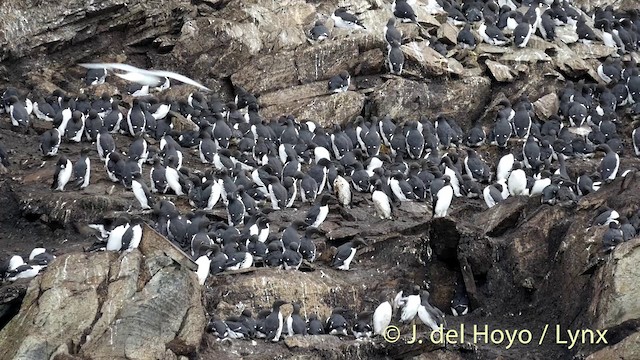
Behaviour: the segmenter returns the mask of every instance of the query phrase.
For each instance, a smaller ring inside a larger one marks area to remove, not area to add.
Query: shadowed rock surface
[[[47,272],[30,283],[19,314],[0,331],[0,343],[5,351],[2,359],[23,358],[50,358],[66,354],[95,358],[114,359],[122,358],[135,359],[154,359],[167,358],[165,354],[178,350],[173,356],[194,354],[200,341],[202,330],[206,323],[198,284],[194,274],[188,268],[178,265],[171,257],[135,251],[121,254],[113,252],[87,253],[73,253],[60,256],[48,267]]]

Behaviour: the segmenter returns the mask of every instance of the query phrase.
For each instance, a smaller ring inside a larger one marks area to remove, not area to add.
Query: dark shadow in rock
[[[447,264],[457,266],[457,252],[460,239],[460,233],[457,228],[455,222],[449,218],[435,218],[429,222],[429,227],[428,231],[433,254],[439,259],[447,263]]]

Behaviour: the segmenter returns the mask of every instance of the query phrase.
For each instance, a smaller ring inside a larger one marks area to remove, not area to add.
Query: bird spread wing
[[[210,91],[210,89],[199,83],[183,75],[168,71],[162,70],[148,70],[140,69],[130,65],[118,63],[81,63],[80,66],[90,69],[101,69],[103,68],[111,70],[120,70],[135,73],[142,75],[160,77],[168,77],[190,85],[192,85],[205,90]]]

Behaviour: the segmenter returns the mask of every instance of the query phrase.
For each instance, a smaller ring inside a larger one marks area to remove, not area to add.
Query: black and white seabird
[[[299,244],[294,241],[290,242],[288,248],[284,250],[282,256],[283,266],[285,270],[298,270],[303,260],[303,256],[299,252]]]
[[[192,257],[194,261],[198,266],[196,273],[200,285],[204,285],[208,276],[210,272],[212,248],[212,243],[209,239],[204,241],[197,241],[194,247],[194,241],[192,241]]]
[[[103,122],[102,120],[96,111],[92,109],[89,113],[85,121],[85,134],[87,139],[92,142],[96,140],[99,133],[103,126]]]
[[[130,135],[133,136],[142,131],[145,131],[146,123],[146,117],[141,107],[140,99],[134,99],[132,107],[129,110],[127,114],[127,128]]]
[[[293,309],[292,313],[287,317],[286,321],[287,327],[287,331],[289,336],[298,335],[307,335],[307,329],[306,322],[302,318],[300,314],[300,304],[296,302],[292,303]]]
[[[51,189],[55,191],[64,191],[64,188],[71,178],[72,174],[72,165],[71,161],[66,158],[63,154],[58,160],[56,166],[56,170],[54,174]]]
[[[430,331],[435,331],[441,327],[445,325],[445,315],[441,310],[434,306],[429,303],[429,299],[430,295],[428,291],[422,290],[420,298],[420,305],[418,309],[417,314],[420,320],[432,330]]]
[[[185,189],[183,189],[181,181],[183,176],[174,165],[167,165],[165,168],[165,176],[167,184],[174,193],[179,196],[184,194]],[[175,156],[171,156],[167,158],[167,164],[170,164],[175,161]]]
[[[451,301],[451,311],[454,316],[463,316],[467,314],[469,310],[469,300],[465,285],[463,279],[460,277],[457,282],[456,285],[453,298]]]
[[[350,75],[345,69],[338,74],[329,79],[328,86],[328,91],[333,93],[346,92],[350,85]]]
[[[396,21],[395,17],[391,17],[384,28],[384,36],[387,43],[387,48],[389,49],[394,46],[400,46],[402,42],[402,34],[395,26]]]
[[[620,229],[622,232],[624,241],[627,241],[635,237],[637,232],[634,226],[630,223],[628,218],[623,216],[620,220]]]
[[[619,155],[615,152],[606,144],[601,144],[596,147],[596,151],[601,151],[605,152],[605,156],[602,159],[599,166],[599,170],[601,177],[602,181],[609,182],[615,179],[619,169],[620,164],[620,160]]]
[[[227,202],[228,223],[230,226],[234,226],[243,225],[244,221],[246,210],[245,206],[241,199],[234,193],[228,193],[227,196]]]
[[[510,123],[508,118],[499,114],[496,120],[496,122],[492,131],[493,138],[497,146],[501,148],[507,148],[508,141],[511,137],[512,133],[512,127]]]
[[[115,99],[111,104],[111,109],[109,113],[107,113],[103,119],[103,124],[106,129],[109,133],[115,133],[119,131],[121,127],[121,123],[124,118],[124,116],[121,111],[119,107],[119,102]]]
[[[523,19],[514,30],[513,35],[514,44],[519,48],[525,48],[529,42],[530,38],[534,31],[534,26],[529,23],[526,19]]]
[[[435,218],[445,217],[450,206],[454,195],[454,192],[449,175],[444,175],[443,177],[444,185],[434,194],[433,203],[433,213],[432,217]]]
[[[478,28],[478,32],[481,37],[483,41],[489,44],[497,46],[501,46],[507,44],[508,40],[498,28],[494,24],[490,23],[482,22]]]
[[[91,68],[87,70],[85,77],[85,86],[93,86],[100,85],[104,83],[107,75],[107,68]]]
[[[46,121],[52,122],[56,114],[56,113],[52,106],[48,102],[41,98],[33,103],[33,113],[38,119]]]
[[[614,61],[612,57],[607,57],[604,62],[599,65],[597,69],[597,73],[600,78],[607,84],[614,82],[615,83],[620,80],[622,70],[620,65]]]
[[[125,233],[130,226],[130,219],[126,216],[120,216],[111,224],[112,228],[110,232],[107,240],[106,249],[108,251],[119,251],[122,247],[123,237]]]
[[[546,10],[541,16],[540,24],[538,28],[543,38],[547,41],[553,42],[556,37],[556,25],[554,21],[548,12],[550,10]]]
[[[468,131],[464,139],[465,146],[473,147],[477,147],[482,145],[486,139],[486,135],[480,123],[478,123]]]
[[[321,41],[326,39],[329,38],[329,31],[322,20],[317,20],[314,25],[309,34],[311,39],[315,41]]]
[[[361,22],[356,16],[348,12],[346,8],[342,7],[336,9],[331,16],[333,20],[336,27],[346,29],[365,29],[364,25]]]
[[[615,210],[605,206],[598,210],[598,215],[594,217],[591,223],[592,226],[596,226],[609,225],[609,223],[617,221],[620,217],[619,213]]]
[[[358,314],[353,325],[351,330],[353,334],[356,339],[367,339],[372,337],[373,333],[372,321],[372,317],[373,313],[370,311],[365,311]]]
[[[88,156],[89,151],[88,147],[81,150],[81,154],[79,160],[73,166],[74,184],[76,188],[82,189],[86,188],[89,184],[90,178],[90,160]]]
[[[214,160],[214,156],[217,151],[217,147],[211,136],[211,133],[205,130],[200,132],[200,137],[201,137],[199,145],[198,144],[199,155],[201,162],[205,164],[213,164]]]
[[[39,247],[33,249],[30,253],[28,262],[32,265],[37,265],[46,266],[50,264],[56,257],[56,256],[49,252],[44,248]]]
[[[465,23],[464,27],[458,32],[457,39],[457,43],[461,48],[466,49],[475,49],[477,42],[475,37],[471,31],[469,23]]]
[[[527,137],[522,151],[523,159],[526,168],[532,169],[538,169],[542,162],[541,159],[541,149],[535,137],[532,135]]]
[[[310,208],[306,215],[305,219],[305,223],[310,227],[317,228],[324,222],[328,215],[329,211],[329,202],[333,200],[332,195],[324,194],[320,199],[319,203]]]
[[[102,161],[106,160],[109,154],[113,153],[116,149],[115,141],[112,136],[107,130],[106,128],[103,128],[97,136],[96,144],[98,153]]]
[[[578,36],[578,41],[588,45],[592,43],[593,41],[597,41],[598,39],[593,30],[585,21],[584,17],[580,17],[577,22],[576,28],[576,32]]]
[[[39,274],[46,266],[42,265],[29,264],[25,263],[22,257],[18,255],[14,255],[9,261],[9,265],[5,274],[4,273],[4,277],[7,281],[12,282],[16,281],[19,279],[27,279],[32,278]]]
[[[465,169],[467,174],[479,182],[488,182],[491,176],[491,172],[489,167],[483,160],[479,158],[475,150],[471,149],[467,149],[467,156],[464,161]]]
[[[8,100],[9,108],[8,112],[9,112],[11,120],[13,126],[18,127],[25,129],[29,127],[30,121],[29,113],[25,105],[19,100],[17,96],[11,96]]]
[[[394,0],[392,7],[392,11],[395,17],[399,18],[403,22],[412,22],[417,24],[417,18],[415,12],[409,3],[405,0]]]
[[[525,171],[521,168],[521,164],[519,162],[515,162],[513,168],[513,169],[509,175],[507,182],[509,193],[511,196],[524,195],[528,195],[527,182],[527,177]]]
[[[390,73],[396,75],[401,75],[403,70],[405,59],[403,52],[399,46],[391,46],[388,51],[387,58],[387,64],[389,68]]]
[[[119,153],[113,152],[108,154],[105,161],[105,169],[109,178],[113,182],[117,183],[123,181],[126,170],[126,163]]]
[[[405,126],[403,131],[405,135],[406,152],[411,159],[420,159],[423,154],[425,144],[425,140],[422,132],[419,128],[419,123],[414,121],[409,121]]]
[[[366,244],[361,238],[357,238],[354,240],[348,241],[348,242],[338,247],[336,255],[335,255],[331,265],[334,268],[340,270],[349,270],[351,262],[352,262],[355,256],[357,248],[362,245],[366,246]]]
[[[210,268],[210,274],[213,275],[219,274],[225,270],[225,267],[228,257],[224,252],[222,252],[218,244],[212,245],[212,250]]]
[[[54,156],[57,154],[61,141],[61,136],[60,131],[56,128],[48,130],[43,133],[40,138],[40,150],[43,156]]]
[[[381,179],[377,179],[374,185],[374,190],[372,194],[372,200],[374,204],[375,211],[379,218],[384,219],[392,219],[392,210],[391,201],[388,194],[386,193]]]
[[[148,210],[152,208],[154,204],[154,200],[147,186],[143,180],[141,173],[134,173],[133,176],[131,187],[135,197],[139,201],[140,205],[143,210]]]
[[[322,321],[318,318],[317,314],[313,313],[313,314],[309,315],[309,317],[307,325],[307,333],[310,335],[320,335],[325,334],[324,326],[323,325]]]
[[[500,189],[503,185],[499,183],[486,186],[483,191],[483,197],[487,207],[491,208],[504,199],[502,193],[502,189]],[[504,182],[504,180],[501,181]],[[506,187],[506,185],[503,186]]]
[[[280,307],[288,302],[281,300],[276,300],[273,304],[271,313],[266,317],[263,326],[263,331],[266,336],[266,341],[278,342],[283,331],[284,323],[283,315],[282,315]]]
[[[341,335],[348,336],[348,325],[346,320],[343,315],[346,311],[346,309],[341,308],[337,308],[332,311],[332,313],[327,319],[326,332],[331,335]]]
[[[620,224],[617,222],[610,222],[608,228],[603,235],[603,248],[605,252],[609,252],[613,250],[615,246],[623,242],[624,242],[623,232],[620,229]]]
[[[305,234],[300,238],[300,245],[298,250],[304,259],[311,262],[315,261],[317,252],[315,243],[313,242],[312,235],[318,232],[316,228],[309,227],[305,230]]]
[[[73,142],[80,142],[85,128],[85,122],[84,115],[79,111],[73,111],[72,116],[65,128],[65,133],[64,135],[66,140]]]

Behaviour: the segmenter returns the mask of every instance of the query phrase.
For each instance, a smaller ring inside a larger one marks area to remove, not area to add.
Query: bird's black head
[[[367,246],[367,244],[362,238],[358,237],[352,241],[353,246],[356,247],[363,246]]]
[[[283,300],[279,299],[273,303],[273,307],[272,307],[274,311],[277,310],[279,310],[282,305],[287,304],[287,302]]]

